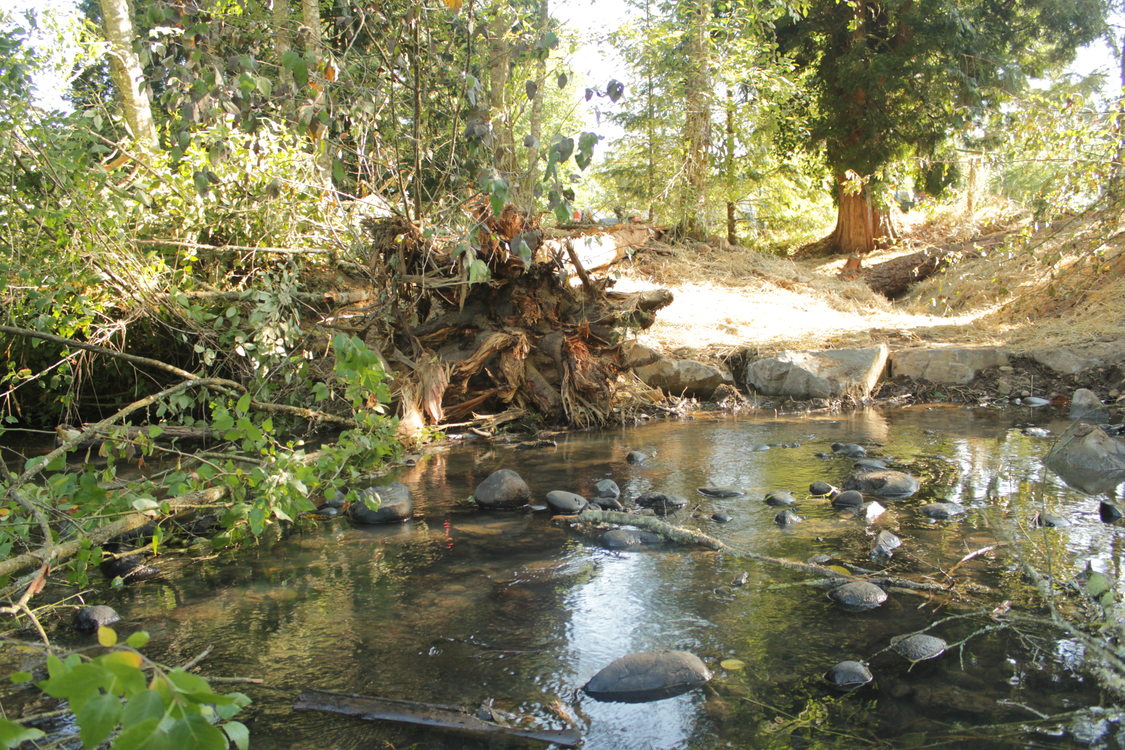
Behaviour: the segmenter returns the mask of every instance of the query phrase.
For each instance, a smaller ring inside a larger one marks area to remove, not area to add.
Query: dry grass
[[[618,290],[627,291],[663,287],[671,289],[676,300],[658,314],[656,324],[637,338],[643,343],[685,356],[720,357],[747,346],[764,355],[788,348],[828,348],[886,343],[900,347],[930,343],[1009,345],[1015,352],[1046,346],[1080,345],[1125,339],[1125,235],[1115,221],[1108,225],[1103,216],[1084,216],[1035,232],[1011,206],[997,204],[978,209],[970,223],[957,208],[935,213],[905,228],[909,244],[865,260],[868,264],[927,245],[945,245],[995,233],[1025,226],[1006,243],[983,250],[980,258],[962,261],[945,273],[919,284],[906,299],[892,304],[857,281],[842,281],[835,277],[843,260],[800,262],[738,248],[720,249],[702,243],[666,249],[669,254],[640,253],[631,265],[619,270]]]

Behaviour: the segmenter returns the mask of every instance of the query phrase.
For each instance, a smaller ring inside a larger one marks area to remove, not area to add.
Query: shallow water
[[[890,638],[945,620],[930,632],[954,643],[992,622],[982,614],[1006,600],[1021,608],[1034,599],[1015,573],[1009,540],[1066,580],[1092,559],[1099,569],[1117,574],[1122,531],[1098,521],[1097,499],[1067,488],[1039,463],[1051,440],[1024,436],[1012,423],[1034,420],[1061,432],[1051,413],[936,407],[817,417],[715,417],[561,436],[557,448],[462,447],[429,456],[390,477],[409,484],[423,518],[394,528],[357,528],[340,519],[302,530],[250,552],[193,563],[174,582],[148,582],[104,597],[125,619],[118,631],[148,630],[153,638],[145,652],[165,663],[180,663],[213,646],[202,672],[264,678],[264,687],[240,687],[255,700],[245,713],[255,748],[477,747],[464,737],[291,709],[302,689],[316,688],[476,708],[491,698],[496,709],[534,716],[541,727],[563,726],[546,708],[556,698],[582,719],[586,748],[853,747],[879,737],[897,745],[948,737],[954,727],[1015,722],[1099,703],[1097,689],[1069,668],[1082,659],[1075,645],[1050,634],[987,632],[936,660],[913,666],[885,650]],[[553,488],[589,494],[598,479],[615,478],[627,498],[652,490],[682,494],[693,503],[673,521],[718,537],[736,549],[803,562],[817,553],[875,569],[867,554],[878,529],[891,529],[905,541],[886,568],[893,574],[938,582],[965,555],[986,546],[1002,545],[959,566],[956,579],[990,587],[971,602],[895,591],[881,608],[858,614],[840,611],[808,575],[711,551],[678,547],[622,552],[603,550],[594,539],[550,525],[547,512],[479,513],[461,503],[490,472],[503,467],[519,470],[538,498]],[[810,481],[842,482],[852,467],[848,458],[814,458],[834,441],[853,442],[935,477],[912,499],[884,503],[889,511],[870,524],[835,511],[823,501],[804,499]],[[716,674],[707,689],[648,704],[598,703],[577,690],[600,668],[626,653],[665,648],[694,651]],[[843,696],[827,690],[821,675],[842,659],[870,660],[877,684]],[[806,522],[779,529],[761,497],[770,489],[791,489]],[[971,510],[953,522],[931,522],[917,508],[935,499],[963,501]],[[1028,519],[1044,508],[1067,517],[1074,525],[1061,529],[1033,529]],[[710,499],[696,491],[708,485],[735,485],[748,492],[743,498]],[[1026,735],[1015,744],[1074,744],[1072,735]],[[637,467],[623,459],[633,448],[657,454]],[[993,733],[964,735],[973,747],[1002,741]],[[723,526],[709,519],[718,510],[734,516]],[[719,665],[731,657],[746,665],[732,672]],[[797,442],[799,447],[754,447]],[[730,585],[745,571],[746,585]]]

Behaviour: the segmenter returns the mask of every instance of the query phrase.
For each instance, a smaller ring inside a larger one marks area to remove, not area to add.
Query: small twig
[[[181,669],[188,671],[197,665],[210,655],[213,649],[213,646],[209,646],[203,650],[203,651],[193,658],[181,665]]]

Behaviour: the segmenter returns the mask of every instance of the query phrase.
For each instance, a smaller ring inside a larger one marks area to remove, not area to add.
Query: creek
[[[150,581],[105,594],[123,618],[118,631],[147,630],[153,638],[145,653],[166,664],[182,663],[213,646],[202,673],[262,677],[264,686],[238,686],[255,700],[245,713],[255,748],[477,747],[463,736],[292,709],[302,689],[313,688],[468,707],[491,701],[494,709],[535,717],[544,728],[564,726],[546,707],[557,698],[581,719],[586,749],[855,746],[877,737],[896,747],[956,736],[957,727],[1006,724],[1098,705],[1102,698],[1092,680],[1080,676],[1081,648],[1054,632],[992,630],[914,667],[887,649],[890,638],[942,622],[929,632],[954,644],[989,625],[988,610],[1003,604],[1043,614],[1027,582],[1018,574],[1016,555],[1027,555],[1061,581],[1071,580],[1087,561],[1118,579],[1122,530],[1099,522],[1098,499],[1068,488],[1040,463],[1052,439],[1025,435],[1016,425],[1034,422],[1060,434],[1067,422],[1049,410],[936,407],[860,411],[828,416],[709,416],[557,437],[557,446],[527,451],[500,445],[464,445],[428,455],[388,476],[411,487],[419,518],[395,527],[354,527],[342,518],[311,524],[247,551],[193,562],[169,581]],[[613,477],[627,499],[652,490],[680,494],[692,504],[668,520],[717,537],[735,549],[803,562],[817,555],[938,584],[967,553],[995,546],[957,567],[956,580],[989,588],[967,600],[893,590],[883,606],[858,614],[836,607],[814,576],[705,549],[669,545],[637,551],[608,551],[592,537],[551,524],[549,511],[482,513],[464,502],[480,481],[498,468],[514,468],[528,481],[537,502],[551,489],[590,494],[595,481]],[[617,656],[654,649],[680,649],[698,654],[716,675],[706,688],[656,702],[636,704],[594,702],[578,688]],[[854,462],[844,457],[816,457],[835,442],[859,443],[923,479],[923,490],[907,500],[884,501],[888,512],[867,523],[806,494],[811,481],[843,482]],[[844,659],[869,661],[876,683],[851,693],[832,692],[822,675]],[[770,489],[791,489],[804,522],[780,529],[761,497]],[[1061,722],[1057,730],[1015,736],[1015,744],[1075,744],[1075,733],[1102,731]],[[874,563],[867,556],[879,529],[890,529],[904,541],[889,563]],[[951,521],[931,521],[917,509],[934,500],[964,502],[969,511]],[[1010,745],[997,731],[964,733],[974,747]],[[721,499],[704,497],[697,487],[738,486],[745,496]],[[1066,528],[1038,528],[1032,518],[1047,510],[1070,521]],[[640,466],[625,463],[633,449],[656,453]],[[728,524],[710,520],[716,511],[731,514]],[[1104,742],[1117,743],[1108,722]]]

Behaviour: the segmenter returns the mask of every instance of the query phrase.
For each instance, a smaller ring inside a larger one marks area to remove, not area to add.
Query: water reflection
[[[563,726],[547,705],[559,699],[585,718],[586,748],[789,747],[793,720],[816,704],[824,725],[853,739],[821,739],[843,747],[867,738],[944,730],[953,723],[1024,720],[1019,703],[1047,713],[1099,700],[1069,669],[1081,655],[1072,644],[1034,641],[991,632],[975,636],[965,649],[911,668],[886,648],[892,636],[918,630],[969,605],[946,597],[893,592],[886,605],[864,613],[844,613],[809,576],[719,553],[678,548],[615,553],[550,523],[545,513],[479,514],[461,502],[495,468],[516,468],[539,498],[552,488],[588,493],[599,479],[613,477],[630,497],[653,489],[683,495],[692,502],[679,521],[721,538],[737,549],[800,561],[819,553],[873,567],[867,555],[878,529],[890,529],[904,539],[887,572],[944,583],[944,570],[995,588],[972,607],[1034,601],[1002,543],[1018,538],[1051,574],[1065,580],[1092,558],[1098,568],[1117,573],[1122,532],[1098,522],[1096,500],[1069,489],[1039,465],[1049,443],[1011,429],[1011,412],[944,407],[809,418],[720,418],[560,436],[557,448],[523,452],[512,447],[464,448],[429,456],[392,477],[409,485],[423,519],[389,529],[354,528],[332,521],[238,556],[197,561],[175,585],[155,582],[106,595],[132,628],[150,630],[154,655],[166,663],[182,662],[213,645],[206,672],[265,678],[250,713],[255,748],[297,748],[397,746],[468,747],[462,737],[290,710],[302,688],[320,688],[469,707],[493,699],[497,709],[533,715],[544,726]],[[652,704],[597,703],[577,689],[608,662],[627,653],[660,648],[698,653],[717,674],[710,688]],[[815,479],[840,484],[852,468],[847,459],[816,457],[835,442],[858,442],[931,478],[917,497],[888,504],[888,512],[870,524],[834,510],[826,502],[806,499],[805,488]],[[838,699],[828,693],[819,676],[843,659],[871,660],[877,685]],[[805,523],[779,530],[761,497],[772,488],[793,490]],[[932,499],[962,502],[971,510],[956,521],[933,522],[917,510]],[[980,621],[953,619],[933,632],[952,643],[975,634]],[[1029,518],[1043,509],[1066,515],[1073,525],[1065,529],[1034,528]],[[704,498],[697,487],[735,485],[748,493],[738,498]],[[626,465],[623,456],[632,448],[656,453],[645,465]],[[718,663],[736,656],[745,668],[726,672]],[[734,517],[727,525],[709,521],[718,510]],[[995,548],[961,563],[967,554],[989,547]]]

